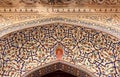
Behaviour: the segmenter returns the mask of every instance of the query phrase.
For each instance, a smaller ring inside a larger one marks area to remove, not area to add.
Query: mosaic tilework
[[[64,53],[62,59],[63,60],[76,65],[78,66],[80,65],[84,65],[86,68],[91,70],[91,72],[99,77],[119,77],[120,75],[120,40],[115,37],[112,36],[102,32],[96,30],[83,27],[74,25],[67,24],[53,23],[55,24],[41,25],[43,26],[34,27],[18,31],[11,33],[1,38],[0,39],[0,75],[4,77],[19,77],[27,71],[28,71],[38,66],[51,62],[56,60],[56,56],[54,52],[56,47],[59,45],[57,44],[61,45],[64,51]]]
[[[60,70],[67,73],[71,74],[77,77],[92,77],[90,76],[86,73],[85,72],[73,67],[66,64],[60,63],[61,62],[57,63],[44,67],[39,69],[40,70],[35,71],[29,75],[25,77],[40,77],[50,73],[54,72],[58,70]]]

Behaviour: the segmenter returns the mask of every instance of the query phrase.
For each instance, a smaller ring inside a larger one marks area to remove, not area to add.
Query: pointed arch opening
[[[58,61],[51,62],[42,66],[39,66],[25,73],[22,77],[44,77],[49,75],[55,72],[55,73],[58,72],[68,74],[65,76],[69,75],[70,77],[70,75],[74,77],[96,77],[93,73],[92,75],[92,71],[91,73],[90,71],[86,69],[81,66],[79,66],[79,67],[73,64],[60,60]]]

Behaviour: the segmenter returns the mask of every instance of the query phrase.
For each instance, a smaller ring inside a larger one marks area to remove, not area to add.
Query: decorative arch
[[[120,40],[117,38],[107,33],[93,29],[84,27],[83,26],[73,25],[65,23],[53,23],[51,24],[47,24],[39,26],[36,26],[16,31],[15,31],[4,36],[0,38],[0,67],[1,65],[0,72],[1,70],[0,75],[3,77],[8,77],[6,76],[13,77],[20,77],[26,72],[34,68],[57,60],[55,52],[57,47],[60,45],[63,51],[62,58],[61,60],[65,61],[76,66],[84,66],[84,68],[89,69],[91,70],[91,74],[93,74],[97,77],[119,77],[120,75]]]
[[[120,32],[118,31],[114,28],[110,26],[109,26],[106,24],[91,20],[77,19],[62,18],[64,17],[60,18],[62,17],[54,17],[52,18],[47,18],[39,19],[28,21],[18,23],[10,25],[9,26],[4,28],[0,30],[0,37],[1,37],[7,34],[15,31],[20,30],[27,28],[34,27],[38,25],[42,25],[56,23],[60,22],[58,23],[63,23],[75,25],[79,25],[77,26],[82,25],[84,27],[95,29],[100,31],[105,32],[114,36],[118,38],[120,38]]]
[[[79,67],[64,61],[60,60],[58,61],[51,62],[42,66],[37,67],[30,71],[24,74],[22,77],[40,77],[53,72],[60,70],[67,73],[71,74],[77,77],[97,77],[90,72],[90,71],[86,69],[81,66]]]

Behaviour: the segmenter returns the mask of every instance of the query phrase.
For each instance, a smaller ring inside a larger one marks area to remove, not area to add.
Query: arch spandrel
[[[57,60],[56,57],[55,53],[54,53],[58,44],[61,46],[64,52],[62,56],[62,60],[75,65],[79,67],[79,66],[83,66],[87,69],[89,70],[90,69],[92,74],[94,74],[98,77],[119,77],[120,73],[119,65],[120,57],[120,40],[117,38],[113,36],[103,32],[95,30],[95,29],[88,28],[81,26],[74,25],[63,23],[54,23],[50,24],[38,26],[37,26],[21,30],[10,33],[0,38],[0,48],[1,54],[0,58],[1,66],[1,70],[5,71],[0,73],[3,77],[11,76],[9,77],[19,77],[23,75],[26,72],[38,66],[42,66],[43,65]]]

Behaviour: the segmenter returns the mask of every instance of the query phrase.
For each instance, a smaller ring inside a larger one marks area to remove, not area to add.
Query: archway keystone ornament
[[[59,45],[56,49],[55,53],[56,55],[57,60],[62,60],[63,53],[65,52],[63,50]]]

